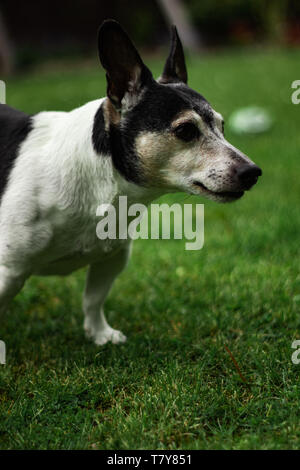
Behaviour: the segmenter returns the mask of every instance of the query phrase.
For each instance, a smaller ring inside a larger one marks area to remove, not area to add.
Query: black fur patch
[[[137,183],[141,183],[140,172],[138,166],[138,161],[131,144],[128,134],[125,132],[121,132],[121,129],[117,126],[110,123],[109,131],[105,131],[105,123],[103,110],[101,105],[95,115],[92,134],[93,147],[97,153],[106,156],[111,156],[115,168],[129,181]]]
[[[18,154],[19,148],[22,143],[28,135],[32,128],[31,116],[0,103],[0,199],[3,194],[9,177],[10,172],[13,167]]]
[[[135,138],[129,133],[121,132],[119,127],[111,124],[110,131],[110,142],[112,158],[113,163],[115,168],[124,176],[126,180],[138,184],[143,184],[144,180],[142,167],[138,157],[135,152],[134,145]]]
[[[102,105],[101,105],[95,115],[92,134],[92,140],[94,148],[97,153],[107,155],[111,154],[110,146],[109,141],[109,137],[105,129],[105,124],[103,112]]]
[[[188,101],[192,109],[198,113],[206,124],[212,128],[213,126],[214,118],[212,110],[210,105],[206,99],[201,95],[189,87],[182,84],[177,85],[173,85],[174,89],[176,87],[177,91]]]
[[[199,94],[183,83],[173,84],[159,84],[153,80],[145,90],[141,99],[133,109],[127,112],[126,117],[121,120],[120,126],[110,125],[109,136],[105,130],[104,118],[101,106],[97,112],[95,118],[93,132],[93,144],[96,151],[106,155],[111,154],[113,163],[116,169],[129,181],[143,185],[147,182],[144,180],[142,163],[135,151],[135,142],[137,137],[140,133],[145,131],[152,132],[164,132],[169,130],[173,120],[178,113],[187,110],[195,110],[203,119],[207,124],[211,126],[213,121],[213,115],[209,103]]]

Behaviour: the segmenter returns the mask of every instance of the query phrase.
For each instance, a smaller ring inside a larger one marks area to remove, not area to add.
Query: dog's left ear
[[[124,105],[129,108],[138,102],[138,96],[146,84],[153,79],[151,72],[144,64],[131,40],[127,34],[117,22],[113,20],[105,20],[102,24],[98,32],[98,43],[99,57],[102,65],[106,71],[107,81],[107,94],[110,100],[119,112]],[[122,101],[125,96],[126,100]]]
[[[175,25],[173,25],[171,31],[171,47],[169,55],[165,64],[163,72],[161,76],[158,81],[161,83],[182,82],[187,83],[188,78],[187,73],[183,48],[181,41],[178,34],[177,29]]]

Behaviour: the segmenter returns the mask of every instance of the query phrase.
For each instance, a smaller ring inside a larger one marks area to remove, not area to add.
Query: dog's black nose
[[[262,171],[257,165],[251,164],[245,164],[240,166],[236,168],[238,178],[240,182],[244,189],[249,189],[257,182],[258,178],[258,177],[262,175]]]

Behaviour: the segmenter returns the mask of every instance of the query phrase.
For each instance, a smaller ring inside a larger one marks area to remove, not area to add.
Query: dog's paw
[[[111,342],[114,344],[124,343],[127,339],[125,335],[120,331],[114,329],[109,326],[100,332],[99,332],[94,336],[94,340],[95,344],[101,346],[109,342]]]
[[[120,331],[114,329],[108,325],[105,320],[105,326],[100,329],[96,327],[91,323],[89,318],[87,316],[84,321],[84,327],[85,333],[87,338],[92,339],[96,345],[103,345],[109,342],[111,342],[114,344],[124,343],[127,339],[125,335]]]

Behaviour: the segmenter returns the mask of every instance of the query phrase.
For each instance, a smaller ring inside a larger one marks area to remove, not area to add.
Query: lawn
[[[185,251],[185,240],[137,240],[129,267],[117,280],[106,304],[109,322],[128,336],[127,344],[96,347],[85,339],[82,326],[81,297],[86,271],[80,271],[66,278],[32,278],[14,301],[5,319],[1,320],[0,337],[7,345],[7,364],[0,366],[0,449],[296,449],[300,447],[299,366],[292,363],[292,341],[300,338],[300,271],[299,267],[300,197],[299,172],[300,146],[300,107],[291,103],[291,83],[299,78],[300,51],[239,51],[188,59],[190,85],[200,91],[226,119],[235,108],[253,104],[265,106],[275,118],[271,132],[258,136],[235,136],[224,125],[227,138],[251,157],[265,172],[258,185],[241,200],[231,205],[222,205],[178,194],[163,197],[164,201],[205,202],[205,244],[201,251]],[[49,67],[45,71],[7,80],[7,103],[28,112],[43,110],[68,110],[105,94],[104,72],[94,64],[86,67]],[[162,62],[152,59],[149,63],[156,75],[161,71]]]

